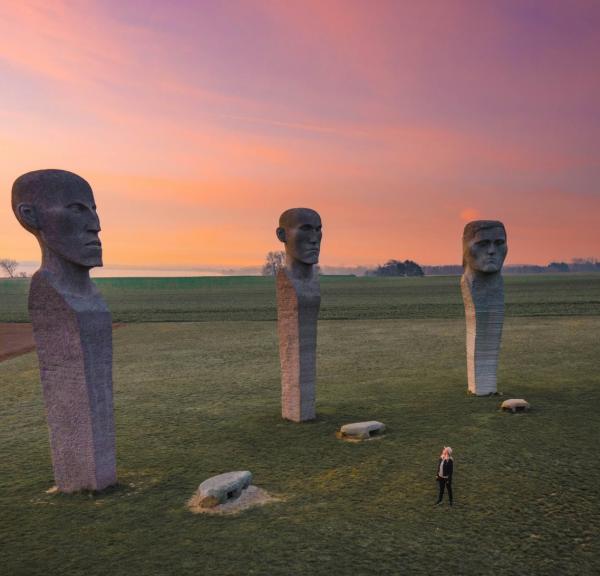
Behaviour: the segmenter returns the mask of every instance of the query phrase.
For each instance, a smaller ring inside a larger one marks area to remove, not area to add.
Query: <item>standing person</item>
[[[442,503],[445,488],[447,488],[450,507],[453,503],[452,484],[453,465],[452,448],[448,446],[443,448],[442,452],[438,461],[437,474],[437,480],[439,488],[439,493],[436,505],[438,505]]]

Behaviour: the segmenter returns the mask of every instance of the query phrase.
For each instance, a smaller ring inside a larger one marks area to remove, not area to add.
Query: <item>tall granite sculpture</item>
[[[51,447],[53,469],[57,490],[67,493],[85,489],[100,490],[116,483],[115,443],[112,389],[112,329],[111,314],[89,275],[90,268],[102,265],[102,250],[99,238],[100,225],[91,186],[75,173],[59,170],[39,170],[22,175],[14,183],[12,190],[12,208],[19,222],[38,239],[42,254],[41,268],[32,276],[29,297],[29,308],[38,355]]]
[[[320,292],[318,274],[314,268],[319,259],[322,230],[321,218],[315,210],[304,208],[288,209],[281,215],[276,233],[279,240],[284,243],[286,254],[286,265],[278,271],[277,280],[278,329],[282,387],[282,418],[297,422],[315,419],[315,396],[317,321],[320,304]]]
[[[500,221],[479,220],[468,223],[465,227],[463,235],[463,261],[464,273],[461,279],[461,289],[465,308],[468,390],[475,395],[485,395],[497,393],[497,370],[504,315],[504,295],[501,269],[507,253],[507,243],[505,227]]]

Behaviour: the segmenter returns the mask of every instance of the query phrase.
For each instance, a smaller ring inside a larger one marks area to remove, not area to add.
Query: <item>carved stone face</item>
[[[320,216],[316,211],[304,208],[288,210],[282,216],[283,222],[279,221],[282,225],[277,229],[277,236],[285,245],[286,254],[294,260],[309,265],[317,264],[319,260],[320,249],[320,245],[322,237],[322,225]]]
[[[506,238],[506,233],[503,227],[499,226],[495,226],[490,228],[484,228],[479,230],[470,238],[464,241],[466,244],[464,253],[466,265],[473,270],[484,273],[492,273],[499,272],[503,265],[508,249]]]
[[[30,178],[32,192],[28,192],[26,201],[16,205],[17,216],[20,222],[37,237],[41,245],[65,260],[86,268],[102,266],[102,249],[99,237],[100,225],[92,190],[88,183],[78,176],[69,172],[49,170],[22,176]],[[25,180],[24,187],[29,186]]]

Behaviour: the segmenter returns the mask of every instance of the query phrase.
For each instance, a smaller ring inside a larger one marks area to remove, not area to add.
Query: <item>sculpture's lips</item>
[[[92,246],[101,247],[101,242],[98,240],[94,240],[92,241],[88,242],[87,241],[86,246]]]

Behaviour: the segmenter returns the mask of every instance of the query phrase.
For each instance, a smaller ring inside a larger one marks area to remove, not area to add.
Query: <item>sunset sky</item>
[[[320,211],[324,226],[321,263],[332,266],[373,265],[391,258],[415,260],[423,265],[461,262],[460,236],[466,220],[481,218],[500,219],[506,224],[510,248],[507,263],[537,263],[600,255],[600,2],[592,0],[438,1],[333,0],[303,1],[0,0],[0,257],[37,261],[40,252],[34,238],[18,225],[10,208],[10,188],[17,175],[40,168],[63,168],[80,174],[92,184],[101,218],[105,265],[250,266],[261,264],[267,251],[281,248],[273,233],[280,213],[290,207],[307,206]]]

